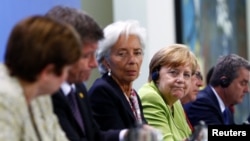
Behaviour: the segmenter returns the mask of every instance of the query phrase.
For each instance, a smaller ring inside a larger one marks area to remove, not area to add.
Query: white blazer
[[[56,116],[54,115],[50,96],[41,96],[31,102],[32,109],[29,111],[23,92],[23,90],[19,83],[17,79],[13,77],[10,77],[6,68],[3,64],[0,64],[0,141],[68,141],[64,133],[59,124]]]

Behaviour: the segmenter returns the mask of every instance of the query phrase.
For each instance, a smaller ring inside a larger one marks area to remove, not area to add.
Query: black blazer
[[[118,129],[131,128],[136,126],[136,120],[134,116],[128,101],[124,94],[122,90],[116,82],[111,77],[106,74],[105,73],[102,77],[97,79],[90,88],[88,93],[91,107],[93,112],[93,115],[101,130]],[[143,114],[141,102],[139,97],[137,93],[137,97],[141,111],[141,115],[143,123],[146,123],[146,121]]]
[[[222,125],[224,124],[224,120],[223,115],[220,108],[219,103],[217,99],[210,86],[208,86],[202,90],[198,93],[197,98],[194,102],[188,103],[184,105],[184,108],[187,114],[189,120],[193,126],[195,126],[199,124],[199,121],[203,120],[207,125]],[[232,112],[229,112],[230,116],[230,124],[234,124]]]
[[[52,99],[54,111],[58,118],[62,128],[65,132],[70,141],[118,141],[119,139],[119,134],[120,130],[110,130],[106,132],[100,131],[99,128],[93,119],[91,113],[91,109],[90,109],[87,97],[87,92],[85,86],[82,84],[76,84],[76,88],[77,100],[79,107],[80,112],[83,118],[84,128],[85,132],[81,130],[81,129],[74,117],[71,111],[71,109],[67,99],[66,98],[61,89],[53,95],[52,94]]]

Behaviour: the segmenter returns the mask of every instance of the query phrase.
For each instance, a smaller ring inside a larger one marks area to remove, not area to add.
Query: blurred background
[[[248,35],[249,31],[249,18],[250,12],[248,7],[250,7],[250,1],[244,0],[1,0],[0,9],[0,61],[3,61],[3,56],[8,37],[13,26],[21,19],[34,14],[44,14],[52,7],[59,4],[78,8],[84,10],[98,22],[102,28],[114,21],[130,19],[137,19],[147,30],[147,36],[146,49],[140,75],[134,84],[134,88],[137,89],[141,87],[141,85],[147,81],[148,73],[148,65],[151,58],[157,50],[171,43],[182,43],[187,44],[196,55],[202,68],[204,78],[209,68],[213,66],[217,60],[219,56],[231,53],[235,53],[249,60],[249,43],[250,39]],[[235,106],[235,117],[236,123],[242,123],[247,117],[250,112],[250,98],[247,94],[244,99],[243,103]],[[84,83],[89,87],[95,79],[100,76],[96,68],[92,74],[90,80]]]

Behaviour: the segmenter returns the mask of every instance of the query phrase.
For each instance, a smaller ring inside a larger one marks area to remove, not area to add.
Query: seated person
[[[192,74],[195,72],[197,63],[194,55],[187,46],[180,44],[174,44],[162,48],[155,53],[150,62],[149,67],[149,73],[148,82],[143,85],[138,92],[142,102],[143,109],[144,115],[149,124],[157,129],[162,133],[164,141],[183,141],[187,139],[192,133],[190,128],[186,120],[184,110],[180,101],[187,93],[192,82],[191,81]]]
[[[245,94],[249,92],[248,86],[250,77],[249,73],[250,69],[250,65],[247,60],[235,54],[230,54],[220,58],[215,66],[211,77],[209,83],[205,88],[199,92],[195,101],[184,105],[185,110],[188,116],[188,118],[193,126],[197,125],[200,121],[204,121],[208,125],[212,125],[214,124],[219,125],[223,125],[234,124],[233,117],[229,107],[238,103],[241,103]]]
[[[85,86],[83,84],[84,81],[87,81],[90,76],[92,70],[97,67],[97,63],[95,57],[95,52],[97,48],[98,41],[103,38],[103,31],[95,21],[88,15],[82,11],[72,8],[64,6],[55,6],[46,13],[46,16],[69,24],[74,27],[81,37],[82,44],[81,49],[81,56],[80,60],[73,65],[69,70],[68,78],[67,79],[56,93],[52,97],[54,111],[57,115],[60,123],[68,138],[72,141],[118,141],[123,139],[128,129],[123,128],[116,130],[101,131],[92,116],[92,112],[88,100],[87,91]],[[151,128],[143,126],[142,129],[146,129],[151,132]]]
[[[133,83],[138,77],[140,73],[140,70],[143,59],[143,55],[145,39],[145,29],[139,25],[138,21],[130,20],[125,21],[119,21],[111,24],[107,26],[104,30],[104,39],[100,41],[98,50],[97,51],[97,60],[99,64],[99,70],[102,76],[96,80],[90,88],[89,92],[89,96],[91,105],[93,112],[94,117],[97,122],[102,130],[117,129],[131,128],[146,123],[144,116],[142,111],[141,102],[137,93],[135,89],[133,89]]]
[[[67,77],[68,71],[72,64],[76,62],[80,57],[80,47],[81,45],[79,36],[71,26],[57,22],[48,18],[41,16],[31,16],[17,23],[13,29],[8,40],[5,56],[4,64],[0,65],[0,136],[0,141],[68,141],[65,134],[61,128],[55,115],[53,112],[50,95],[57,90]]]
[[[200,89],[203,85],[203,78],[201,74],[200,66],[199,66],[197,62],[197,67],[195,72],[192,76],[191,78],[191,82],[192,82],[190,87],[187,93],[184,97],[180,99],[182,104],[183,105],[193,101],[196,100],[197,95]],[[192,131],[194,131],[194,129],[187,116],[186,114],[186,118],[190,128],[191,128]]]
[[[81,57],[79,61],[74,64],[69,70],[68,77],[67,79],[56,93],[52,97],[53,107],[56,114],[62,127],[70,141],[119,141],[119,136],[120,130],[114,131],[110,131],[106,133],[100,131],[97,125],[93,119],[91,113],[87,97],[87,91],[85,87],[82,82],[87,80],[91,73],[92,69],[97,68],[97,63],[95,59],[95,53],[97,46],[98,40],[103,38],[103,34],[102,30],[96,22],[88,15],[82,11],[71,7],[63,6],[58,5],[49,10],[46,14],[46,16],[59,21],[64,22],[73,26],[80,35],[82,44],[81,49]],[[75,103],[77,107],[72,107]],[[78,111],[74,110],[77,109]]]

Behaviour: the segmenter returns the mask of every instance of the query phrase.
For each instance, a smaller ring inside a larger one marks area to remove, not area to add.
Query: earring
[[[108,76],[111,76],[111,69],[108,69]]]

